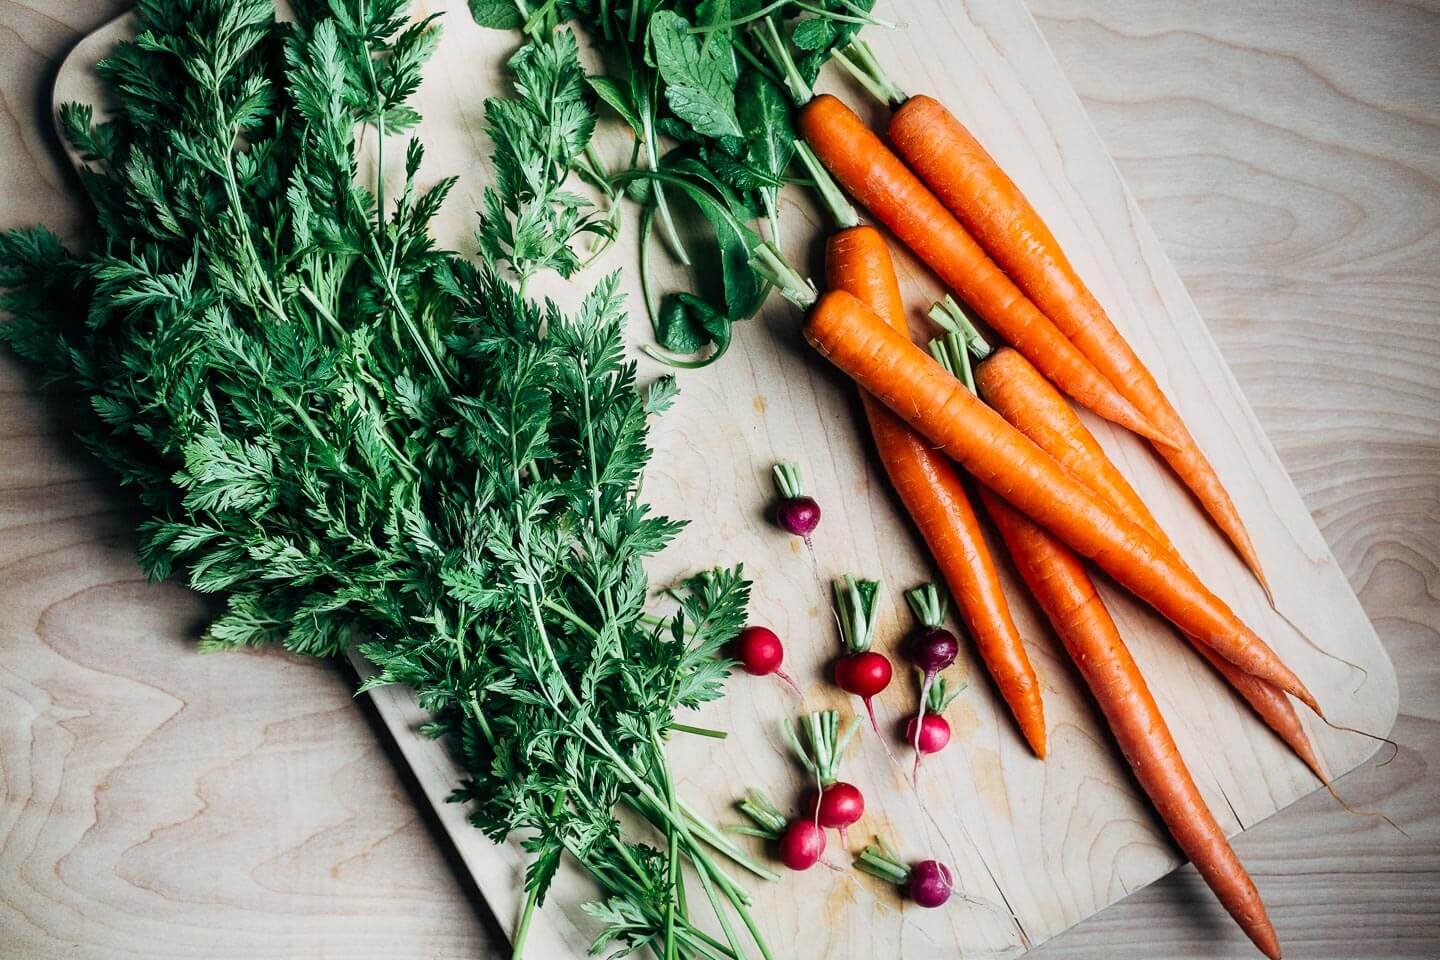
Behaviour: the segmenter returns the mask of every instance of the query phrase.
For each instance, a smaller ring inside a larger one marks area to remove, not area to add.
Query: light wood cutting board
[[[1161,464],[1130,436],[1090,417],[1089,424],[1200,574],[1295,667],[1338,724],[1387,732],[1398,709],[1395,673],[1364,614],[1186,294],[1020,0],[926,0],[890,8],[907,28],[871,37],[901,88],[939,96],[964,120],[1032,199],[1103,304],[1165,387],[1222,475],[1255,539],[1281,605],[1315,642],[1303,640],[1269,609],[1259,588]],[[1045,690],[1053,757],[1043,765],[1029,754],[971,652],[961,659],[971,685],[949,710],[957,742],[928,764],[922,790],[928,821],[870,736],[847,759],[847,777],[865,787],[870,810],[854,842],[878,830],[915,858],[932,850],[951,861],[969,898],[940,911],[917,911],[865,876],[816,871],[758,891],[759,918],[778,956],[1009,957],[1045,940],[1173,869],[1181,861],[1128,774],[1059,647],[1007,568],[1007,587]],[[853,389],[801,343],[796,313],[776,300],[757,321],[740,328],[730,355],[710,370],[681,374],[681,402],[659,423],[645,492],[658,509],[693,522],[651,572],[657,585],[695,567],[743,561],[756,582],[752,612],[787,639],[787,664],[818,704],[850,708],[821,678],[838,645],[821,582],[848,570],[882,579],[888,590],[879,644],[887,649],[909,626],[900,591],[933,575],[859,428]],[[1207,799],[1229,833],[1236,834],[1316,788],[1316,782],[1168,627],[1123,594],[1101,586]],[[444,37],[418,97],[429,176],[463,175],[437,225],[441,242],[467,253],[486,172],[481,99],[504,89],[503,62],[518,38],[475,27],[461,2],[416,5],[445,11]],[[731,731],[725,743],[678,742],[671,754],[685,794],[720,821],[734,819],[728,805],[752,785],[789,799],[803,784],[780,739],[778,719],[797,708],[777,684],[741,676],[698,721]],[[443,750],[414,733],[422,716],[406,692],[375,692],[381,715],[504,929],[514,928],[524,856],[516,845],[493,846],[464,823],[464,810],[443,802],[458,774]],[[814,539],[818,563],[764,519],[772,461],[798,460],[826,515]],[[577,907],[591,893],[582,876],[564,875],[531,932],[532,957],[582,954],[591,929]],[[55,99],[102,103],[92,65],[128,32],[124,17],[82,41],[57,75]],[[785,204],[786,253],[815,268],[825,222],[801,195]],[[1374,743],[1305,719],[1330,770],[1337,776],[1369,757]],[[633,215],[625,236],[588,276],[623,267],[634,304],[632,338],[649,339],[636,281]],[[903,253],[897,257],[917,333],[938,286]],[[894,728],[914,705],[914,689],[900,682],[878,704],[882,723]],[[601,133],[602,154],[619,159],[629,142],[612,126]],[[538,291],[573,304],[587,285],[552,285]],[[859,109],[872,104],[832,76],[831,87]]]

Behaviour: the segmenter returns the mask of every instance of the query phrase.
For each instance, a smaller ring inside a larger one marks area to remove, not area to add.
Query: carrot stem
[[[962,335],[957,331],[952,331],[931,340],[928,345],[930,354],[953,376],[960,380],[973,393],[977,392],[968,350]]]
[[[767,17],[764,21],[764,32],[757,35],[762,48],[772,60],[783,76],[786,86],[798,106],[807,103],[815,96],[813,90],[801,75],[780,34],[773,17]]]
[[[826,208],[836,222],[838,229],[848,229],[859,225],[858,215],[833,178],[820,162],[809,145],[802,140],[797,140],[795,146],[797,155],[812,178],[812,185],[820,196]]]
[[[743,26],[752,22],[768,16],[791,0],[773,0],[773,2],[762,8],[747,15],[690,27],[687,32],[692,35],[699,34],[706,34],[719,30]]]
[[[652,186],[654,190],[654,204],[658,209],[662,224],[662,233],[668,246],[678,262],[688,267],[693,263],[680,239],[660,182]],[[659,159],[655,147],[656,134],[648,112],[643,122],[644,134],[643,138],[646,164],[652,174],[659,173]]]
[[[883,103],[887,101],[887,94],[883,87],[871,76],[849,57],[839,49],[832,51],[831,56],[841,67],[875,99]]]
[[[905,102],[909,97],[888,76],[867,42],[857,36],[847,48],[858,65],[859,69],[871,78],[874,85],[880,92],[878,97],[883,103],[897,107]]]
[[[772,284],[783,297],[798,307],[807,308],[817,300],[817,293],[813,285],[796,271],[772,243],[765,242],[758,245],[753,252],[750,265],[763,279]]]
[[[993,348],[980,332],[966,310],[951,296],[947,294],[933,305],[928,314],[934,322],[948,332],[958,334],[963,340],[968,350],[974,354],[977,361],[983,361],[993,352]]]
[[[728,731],[719,730],[680,723],[672,723],[669,729],[682,733],[716,739],[724,739],[728,737]]]
[[[743,43],[734,43],[733,49],[755,69],[778,86],[786,86],[783,78],[760,59]]]
[[[891,21],[879,19],[868,13],[860,11],[851,4],[851,9],[856,9],[857,13],[850,15],[839,13],[806,3],[801,0],[793,0],[794,6],[801,10],[815,14],[824,19],[857,24],[877,26],[886,29],[895,29],[898,25]]]

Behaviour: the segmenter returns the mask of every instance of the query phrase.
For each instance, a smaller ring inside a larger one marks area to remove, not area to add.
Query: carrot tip
[[[1048,752],[1047,734],[1044,727],[1043,718],[1037,722],[1027,723],[1022,728],[1022,733],[1031,749],[1039,760],[1045,760]]]
[[[1154,426],[1149,420],[1141,419],[1134,425],[1127,425],[1136,433],[1155,444],[1177,451],[1182,449],[1182,445]]]

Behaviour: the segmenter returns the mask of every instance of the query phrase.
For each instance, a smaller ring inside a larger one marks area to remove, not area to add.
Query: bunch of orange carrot
[[[948,335],[933,343],[934,358],[910,340],[902,297],[884,237],[871,226],[848,225],[828,238],[825,293],[815,294],[771,248],[760,248],[755,266],[790,299],[809,308],[803,332],[811,344],[857,383],[879,458],[950,588],[979,652],[1031,749],[1045,757],[1046,733],[1041,688],[1011,614],[979,519],[982,512],[994,523],[1020,574],[1074,661],[1131,766],[1174,838],[1253,942],[1269,957],[1279,957],[1279,944],[1256,889],[1197,790],[1148,688],[1089,577],[1086,559],[1168,619],[1321,779],[1325,774],[1289,697],[1321,710],[1297,675],[1200,580],[1060,393],[1148,440],[1228,538],[1263,586],[1263,571],[1238,513],[1215,472],[1152,376],[1094,299],[1028,200],[956,118],[931,97],[906,97],[887,84],[895,110],[888,131],[894,152],[851,110],[831,95],[814,96],[799,110],[799,131],[819,162],[839,184],[935,273],[1007,345],[994,349],[953,299],[930,314]],[[978,513],[963,474],[970,474],[982,509]]]

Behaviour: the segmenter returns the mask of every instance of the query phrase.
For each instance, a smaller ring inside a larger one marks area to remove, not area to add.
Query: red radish
[[[774,675],[786,683],[803,698],[803,693],[796,681],[781,668],[784,651],[779,637],[771,630],[762,626],[748,626],[739,633],[735,642],[735,654],[744,670],[754,676]]]
[[[780,497],[775,514],[777,523],[785,530],[808,541],[811,534],[817,526],[821,517],[820,507],[814,499],[805,494],[798,466],[792,463],[783,462],[775,465],[773,471]]]
[[[825,831],[810,819],[798,818],[788,823],[779,839],[779,855],[782,862],[787,868],[796,871],[807,870],[822,859],[826,845]]]
[[[802,809],[810,814],[821,827],[839,829],[842,833],[864,815],[865,803],[863,795],[857,787],[844,781],[837,781],[827,786],[810,790],[802,803]]]
[[[877,606],[880,584],[873,580],[858,580],[849,574],[834,583],[834,607],[846,653],[834,665],[835,682],[845,691],[860,697],[864,704],[873,729],[882,739],[873,708],[873,699],[888,686],[892,676],[891,664],[887,658],[871,649],[877,617]]]
[[[738,802],[737,806],[756,826],[729,826],[729,831],[763,838],[777,843],[779,857],[787,868],[797,871],[804,871],[821,861],[826,845],[825,831],[810,818],[799,818],[787,821],[778,808],[761,791],[751,791],[746,798]]]
[[[845,691],[868,699],[877,695],[887,687],[892,677],[892,666],[887,658],[873,650],[843,657],[835,663],[834,672],[835,682]]]
[[[847,828],[863,816],[865,807],[863,795],[857,788],[838,779],[838,767],[843,754],[859,727],[859,718],[853,718],[844,731],[840,730],[838,712],[831,710],[814,712],[806,715],[802,724],[808,745],[800,739],[788,718],[784,722],[784,730],[799,761],[816,778],[817,788],[807,795],[803,807],[820,827],[838,829],[843,844],[847,842]]]
[[[904,888],[907,894],[919,907],[932,908],[943,906],[951,897],[954,887],[951,871],[941,862],[931,859],[918,862],[912,867],[905,865],[893,849],[882,839],[877,837],[874,843],[868,845],[854,861],[854,867],[888,882]]]
[[[943,717],[930,713],[925,713],[920,719],[912,718],[906,723],[906,739],[914,744],[917,754],[915,763],[918,770],[919,754],[932,754],[943,750],[948,744],[951,737],[951,727]]]

